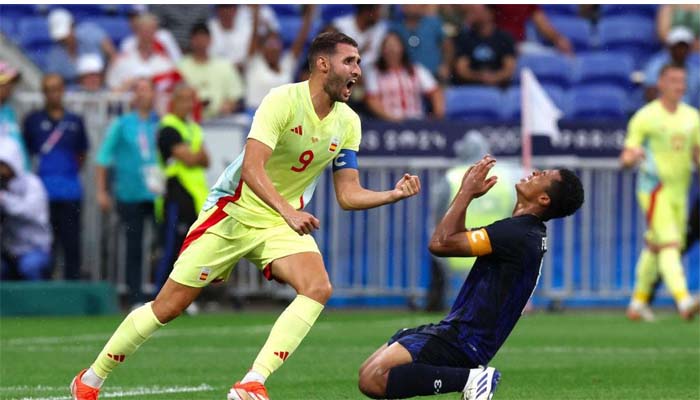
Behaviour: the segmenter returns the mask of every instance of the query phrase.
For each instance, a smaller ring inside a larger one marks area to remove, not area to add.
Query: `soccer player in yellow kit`
[[[682,66],[668,65],[661,70],[658,82],[660,96],[637,112],[630,120],[623,151],[620,158],[623,166],[627,168],[639,165],[639,172],[637,180],[637,195],[640,206],[646,216],[647,230],[645,234],[645,247],[642,251],[636,267],[636,281],[633,295],[626,315],[633,320],[654,320],[648,304],[650,294],[658,272],[675,300],[678,311],[683,319],[690,320],[699,309],[698,301],[689,294],[681,260],[681,254],[687,221],[687,198],[693,170],[693,159],[697,166],[700,153],[700,117],[695,109],[681,102],[685,91],[686,73]]]
[[[278,318],[249,372],[228,393],[228,400],[269,399],[264,382],[294,351],[313,325],[331,294],[331,284],[316,243],[310,234],[320,226],[319,220],[302,209],[311,200],[318,178],[329,164],[333,163],[335,192],[340,206],[348,210],[361,210],[392,203],[416,194],[421,190],[418,176],[405,174],[391,191],[374,192],[360,186],[356,157],[361,137],[360,119],[346,104],[361,73],[357,43],[350,37],[338,32],[322,34],[315,38],[309,50],[310,79],[300,83],[285,85],[270,91],[256,112],[244,151],[224,172],[211,191],[202,212],[188,234],[172,273],[154,301],[131,312],[118,328],[90,368],[82,371],[74,378],[71,387],[75,400],[97,399],[100,387],[111,371],[128,357],[159,328],[182,313],[206,285],[214,281],[227,279],[235,263],[243,257],[255,263],[267,277],[292,285],[298,295]]]

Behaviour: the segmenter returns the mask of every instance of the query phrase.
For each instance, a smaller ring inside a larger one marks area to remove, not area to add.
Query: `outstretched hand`
[[[409,197],[413,196],[419,193],[421,188],[420,181],[418,176],[405,173],[401,179],[397,183],[393,192],[396,200],[400,200]]]
[[[470,194],[475,198],[480,197],[489,191],[497,182],[497,177],[493,176],[486,178],[489,172],[496,162],[494,158],[489,155],[486,155],[466,172],[463,178],[461,186],[461,190]]]

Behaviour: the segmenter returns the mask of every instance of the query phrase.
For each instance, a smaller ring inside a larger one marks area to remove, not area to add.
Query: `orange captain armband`
[[[486,255],[492,253],[492,249],[489,237],[485,228],[483,228],[476,230],[472,230],[465,232],[470,249],[471,256],[481,256]]]

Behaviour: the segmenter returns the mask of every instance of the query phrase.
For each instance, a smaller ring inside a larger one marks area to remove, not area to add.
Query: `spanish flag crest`
[[[328,152],[335,152],[337,149],[339,145],[340,140],[336,137],[333,137],[331,140],[328,150],[330,151]]]

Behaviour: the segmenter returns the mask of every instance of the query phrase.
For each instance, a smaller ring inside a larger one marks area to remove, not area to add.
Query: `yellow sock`
[[[658,267],[657,264],[658,259],[657,255],[645,248],[641,252],[640,257],[636,266],[636,275],[633,299],[642,303],[648,303],[650,295],[653,285],[657,278]]]
[[[142,344],[157,330],[164,325],[156,317],[152,310],[151,301],[134,310],[127,316],[114,333],[101,352],[91,367],[97,376],[105,380],[110,372],[118,365],[124,361],[126,357],[134,353],[138,348]]]
[[[254,362],[252,370],[267,378],[291,355],[305,337],[323,309],[323,305],[303,295],[298,295],[279,317],[273,327],[266,342]]]
[[[659,261],[659,268],[663,279],[666,286],[673,296],[677,304],[689,297],[686,280],[681,260],[680,250],[677,248],[664,248],[658,253]]]

